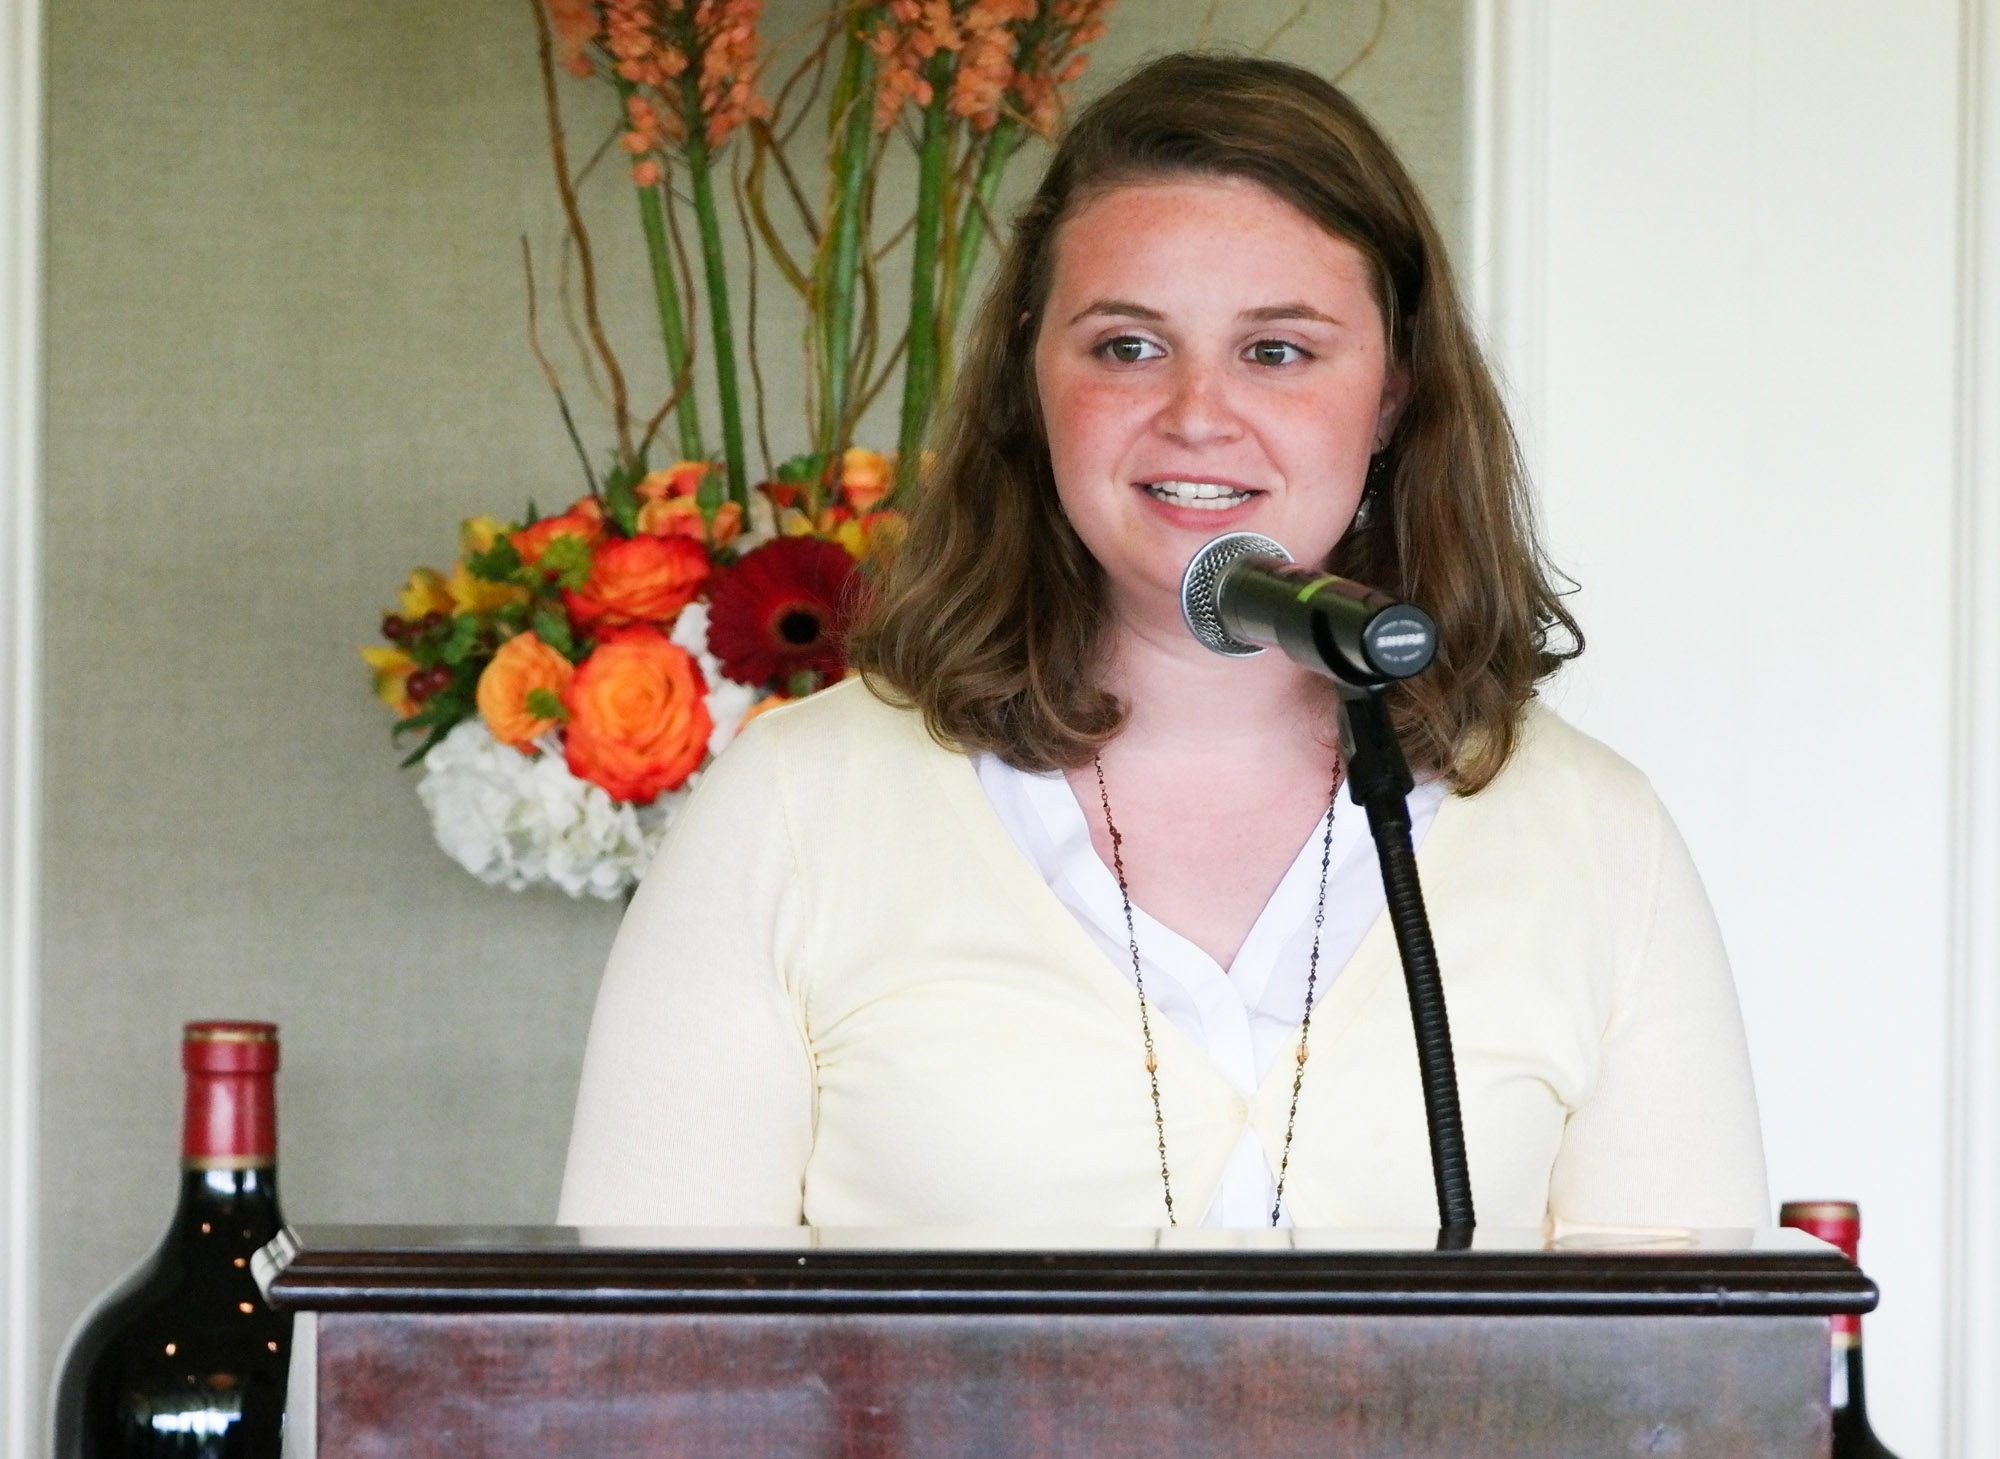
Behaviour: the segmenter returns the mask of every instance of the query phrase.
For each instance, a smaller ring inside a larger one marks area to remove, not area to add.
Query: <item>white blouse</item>
[[[1254,1096],[1280,1053],[1287,1053],[1305,1003],[1325,824],[1323,817],[1299,850],[1226,971],[1201,948],[1149,915],[1134,901],[1132,925],[1150,1005],[1196,1042],[1245,1097]],[[1117,881],[1094,850],[1085,813],[1061,772],[1039,774],[1015,769],[992,754],[974,757],[980,785],[1008,835],[1045,883],[1128,981],[1132,979],[1131,952]],[[1315,1000],[1318,1005],[1386,904],[1365,812],[1342,791],[1335,804]],[[1276,1193],[1276,1175],[1253,1130],[1244,1129],[1202,1224],[1231,1227],[1268,1225]],[[1441,781],[1420,783],[1408,798],[1414,843],[1420,845],[1446,793]],[[1134,1066],[1143,1070],[1140,1060],[1134,1004]],[[1280,1225],[1291,1226],[1290,1211],[1281,1211]]]

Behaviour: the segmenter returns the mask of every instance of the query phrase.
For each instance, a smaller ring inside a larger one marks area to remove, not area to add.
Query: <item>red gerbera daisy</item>
[[[773,685],[788,693],[797,674],[810,672],[825,682],[844,673],[843,640],[855,607],[857,564],[845,548],[822,539],[802,536],[775,538],[744,555],[713,587],[707,644],[727,677],[747,685]]]

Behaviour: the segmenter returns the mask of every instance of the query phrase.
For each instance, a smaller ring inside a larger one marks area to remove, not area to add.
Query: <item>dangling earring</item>
[[[1386,488],[1392,472],[1389,453],[1386,448],[1372,456],[1368,468],[1362,497],[1357,507],[1352,524],[1354,528],[1365,529],[1371,522],[1376,501]]]

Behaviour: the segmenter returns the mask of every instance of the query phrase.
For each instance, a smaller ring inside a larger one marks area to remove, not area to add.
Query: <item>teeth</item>
[[[1248,500],[1252,493],[1209,482],[1161,481],[1147,484],[1145,488],[1154,498],[1176,506],[1213,510],[1227,509]]]

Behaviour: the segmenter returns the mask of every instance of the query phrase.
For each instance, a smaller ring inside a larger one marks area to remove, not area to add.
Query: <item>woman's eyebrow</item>
[[[1340,321],[1322,311],[1302,302],[1288,302],[1244,311],[1239,317],[1250,322],[1267,322],[1286,319],[1306,319],[1336,326]]]
[[[1304,302],[1285,302],[1242,311],[1238,317],[1247,322],[1259,323],[1290,319],[1304,319],[1337,326],[1341,321]],[[1161,312],[1129,300],[1106,298],[1092,302],[1067,321],[1072,325],[1092,316],[1104,316],[1135,319],[1150,322],[1162,322],[1166,317]]]
[[[1095,301],[1073,316],[1068,323],[1072,325],[1092,315],[1102,315],[1137,319],[1157,323],[1166,317],[1158,311],[1128,300],[1107,298]]]

